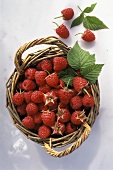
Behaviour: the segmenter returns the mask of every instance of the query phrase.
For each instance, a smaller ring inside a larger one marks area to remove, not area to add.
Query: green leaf
[[[85,13],[89,13],[93,11],[97,3],[94,3],[96,4],[92,4],[90,7],[86,7],[83,12]]]
[[[84,19],[83,24],[85,28],[92,30],[106,29],[108,29],[108,28],[101,20],[94,16],[86,16]]]
[[[104,64],[94,64],[92,65],[91,65],[81,70],[81,75],[88,80],[90,84],[91,84],[95,83],[98,78],[99,75]]]
[[[62,79],[65,83],[71,86],[72,86],[72,80],[76,75],[77,77],[77,73],[71,68],[67,68],[63,70],[58,74],[58,75],[60,79]],[[70,84],[68,84],[68,83],[69,83]]]
[[[71,28],[75,26],[76,26],[80,25],[83,21],[84,17],[84,13],[83,12],[79,15],[81,16],[79,16],[72,21]]]
[[[94,53],[92,56],[88,51],[86,51],[82,49],[81,48],[78,43],[79,42],[76,42],[73,48],[70,49],[67,55],[67,59],[70,66],[76,70],[80,70],[90,65],[93,65],[95,62],[95,57]]]

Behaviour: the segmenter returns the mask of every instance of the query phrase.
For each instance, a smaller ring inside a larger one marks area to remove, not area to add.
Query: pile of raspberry
[[[12,98],[12,101],[19,115],[21,120],[24,127],[39,135],[40,138],[45,139],[49,137],[54,137],[63,136],[75,132],[86,120],[91,107],[94,106],[94,99],[92,95],[90,86],[87,80],[81,77],[79,70],[76,70],[78,74],[77,76],[73,78],[72,82],[72,86],[67,86],[63,80],[59,78],[59,73],[66,68],[70,67],[67,60],[66,56],[57,56],[53,58],[41,60],[35,67],[30,67],[26,69],[24,74],[19,80],[14,94]]]

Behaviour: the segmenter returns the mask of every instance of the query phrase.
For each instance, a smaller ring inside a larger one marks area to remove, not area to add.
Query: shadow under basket
[[[92,127],[95,121],[98,114],[99,108],[100,99],[100,95],[98,83],[94,84],[91,85],[92,94],[94,98],[95,104],[90,110],[89,114],[88,114],[86,122],[81,125],[79,129],[74,132],[70,134],[61,137],[55,138],[51,137],[43,140],[35,133],[30,130],[29,130],[23,126],[21,119],[16,109],[14,104],[12,102],[12,97],[14,94],[17,83],[20,78],[24,73],[26,69],[32,66],[34,67],[34,66],[38,64],[38,62],[44,59],[51,58],[55,56],[60,56],[64,55],[67,56],[67,52],[71,49],[59,39],[55,37],[51,36],[50,37],[42,38],[37,39],[28,43],[27,43],[20,47],[16,53],[14,60],[15,64],[15,69],[11,76],[9,78],[6,84],[6,106],[9,111],[11,117],[14,125],[29,139],[39,144],[44,147],[47,152],[48,153],[52,156],[57,157],[61,157],[69,154],[75,150],[86,140],[89,135],[91,131],[91,127]],[[28,49],[34,46],[38,45],[45,45],[45,43],[48,47],[29,54],[24,58],[26,59],[22,59],[22,54]],[[58,151],[54,150],[56,148],[60,148],[65,146],[69,144],[72,144],[67,148],[62,151]]]

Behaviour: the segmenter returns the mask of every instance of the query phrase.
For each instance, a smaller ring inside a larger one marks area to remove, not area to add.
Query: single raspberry
[[[34,80],[35,79],[35,75],[36,69],[34,68],[28,68],[25,72],[25,76],[27,79]]]
[[[46,92],[48,93],[44,94],[44,98],[43,99],[45,103],[45,105],[50,106],[52,106],[55,102],[57,99],[57,97],[54,91],[49,91],[51,92]]]
[[[29,91],[31,91],[35,89],[36,87],[36,83],[34,81],[27,79],[24,80],[22,85],[24,90]]]
[[[26,116],[22,121],[23,125],[27,128],[30,129],[34,129],[35,125],[34,120],[32,116]]]
[[[21,82],[23,81],[17,83],[17,89],[19,90],[23,90],[23,84],[22,86],[23,82]]]
[[[59,89],[54,88],[54,89],[51,90],[51,92],[54,92],[57,98],[59,95]]]
[[[85,94],[82,100],[83,101],[83,105],[86,107],[90,107],[94,106],[95,102],[94,103],[94,99],[92,95]]]
[[[88,30],[85,30],[81,38],[85,41],[87,42],[91,42],[95,40],[95,36],[93,32],[87,29]]]
[[[57,116],[58,121],[63,122],[64,122],[64,123],[69,121],[71,117],[71,115],[68,109],[64,108],[62,108],[58,107],[58,111]]]
[[[51,130],[50,127],[49,127],[45,125],[41,125],[43,126],[40,126],[38,130],[38,134],[40,138],[44,139],[48,138],[51,134]]]
[[[24,95],[25,94],[21,93],[18,92],[14,94],[12,98],[12,100],[13,104],[18,105],[20,105],[24,103]]]
[[[86,117],[84,111],[76,111],[72,113],[71,118],[71,122],[76,125],[80,125],[81,124],[85,121]]]
[[[39,86],[39,91],[43,92],[41,93],[46,93],[50,91],[51,89],[51,87],[46,83],[43,85]]]
[[[39,62],[36,67],[36,68],[38,71],[42,71],[41,64],[41,62]]]
[[[68,21],[69,20],[73,18],[74,14],[74,12],[72,8],[66,8],[62,10],[61,13],[62,15],[54,18],[56,19],[62,17],[63,17],[63,19]]]
[[[52,126],[53,132],[52,134],[55,135],[53,134],[58,135],[63,135],[65,131],[65,124],[62,122],[57,122],[59,121],[55,122],[54,126]]]
[[[34,103],[29,103],[28,105],[27,103],[26,109],[27,115],[33,115],[38,113],[38,106]]]
[[[44,59],[43,61],[42,59],[40,66],[41,64],[41,69],[43,70],[47,70],[49,72],[53,71],[52,70],[52,64],[50,60],[48,59]]]
[[[73,124],[70,122],[69,121],[66,125],[65,133],[66,135],[72,133],[76,131],[77,127]]]
[[[31,101],[35,103],[42,103],[43,101],[44,94],[40,91],[36,90],[34,92],[33,90],[31,97]]]
[[[73,91],[71,89],[63,88],[65,89],[61,89],[60,88],[59,93],[60,102],[65,105],[69,103],[73,95]]]
[[[20,114],[21,115],[26,115],[27,114],[26,109],[27,104],[25,102],[22,104],[17,106],[17,110]]]
[[[35,78],[36,82],[40,87],[40,85],[44,85],[46,83],[45,78],[47,77],[47,73],[44,71],[36,71],[35,74]]]
[[[33,91],[26,91],[28,92],[24,92],[24,96],[26,103],[30,103],[31,101],[31,96]]]
[[[46,82],[49,86],[54,87],[58,85],[59,81],[59,79],[56,73],[53,73],[49,75],[46,77]]]
[[[34,115],[33,114],[34,122],[37,124],[41,124],[42,122],[42,118],[41,117],[42,113],[40,112],[38,113]]]
[[[54,57],[53,62],[53,69],[56,71],[60,71],[64,69],[68,66],[68,62],[66,58],[62,56],[60,57]]]
[[[78,92],[82,91],[82,89],[88,85],[88,84],[87,80],[81,77],[77,76],[73,79],[73,85],[75,90]]]
[[[75,110],[76,110],[80,109],[83,104],[82,101],[82,97],[79,96],[75,96],[71,99],[70,104],[71,108]]]
[[[42,102],[43,103],[39,103],[38,106],[39,111],[43,111],[41,112],[46,111],[48,110],[48,106],[44,105],[46,104]]]
[[[42,113],[41,117],[44,124],[48,126],[53,126],[55,122],[55,117],[56,119],[55,113],[52,111],[47,110],[47,111],[42,112]]]
[[[63,80],[59,79],[59,83],[56,87],[55,85],[55,89],[60,89],[65,87],[65,82]]]
[[[53,105],[51,106],[49,106],[49,110],[52,111],[56,111],[58,108],[58,102],[55,100]]]

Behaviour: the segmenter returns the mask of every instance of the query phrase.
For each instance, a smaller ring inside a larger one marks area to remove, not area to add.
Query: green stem
[[[59,26],[56,22],[52,22],[57,25],[58,28]]]
[[[84,13],[82,9],[78,6],[77,6],[82,13]],[[85,13],[84,15],[86,16]]]
[[[64,16],[62,15],[60,16],[54,18],[54,19],[61,18]]]

